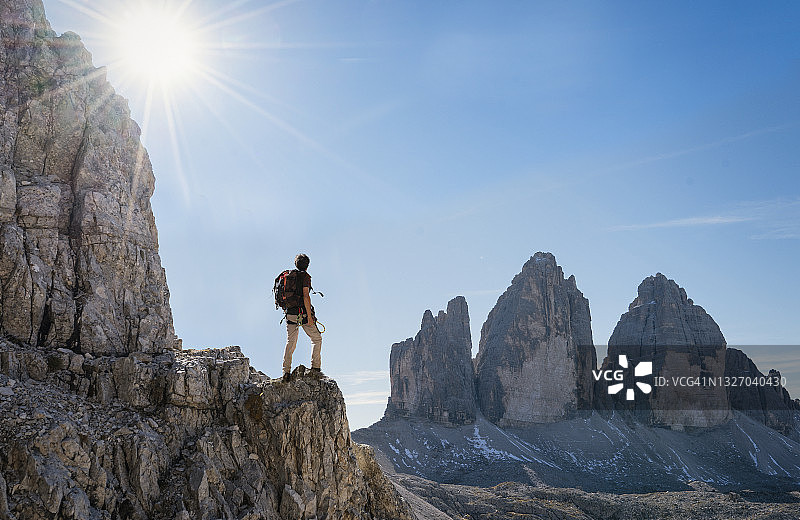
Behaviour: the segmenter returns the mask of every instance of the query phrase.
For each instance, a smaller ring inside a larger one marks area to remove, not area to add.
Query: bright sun
[[[130,74],[134,80],[143,80],[150,84],[157,84],[164,88],[187,82],[199,69],[199,41],[185,20],[181,19],[180,12],[173,12],[141,4],[137,12],[128,12],[118,26],[118,33],[114,35],[119,57],[119,65],[125,73]]]

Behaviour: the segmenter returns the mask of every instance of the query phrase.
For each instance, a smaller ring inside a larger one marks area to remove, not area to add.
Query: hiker
[[[311,374],[317,376],[321,376],[321,356],[322,336],[316,325],[316,319],[313,306],[310,299],[311,285],[311,276],[306,272],[310,261],[308,256],[302,253],[295,257],[296,270],[290,272],[288,276],[296,276],[295,285],[298,293],[298,298],[288,304],[286,308],[287,332],[287,340],[283,363],[283,382],[289,382],[292,363],[292,356],[296,346],[300,325],[309,337],[313,345],[311,365]]]

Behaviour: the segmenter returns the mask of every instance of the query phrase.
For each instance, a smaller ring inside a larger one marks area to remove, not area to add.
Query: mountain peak
[[[657,304],[672,303],[681,304],[694,304],[687,297],[686,291],[673,280],[659,272],[656,275],[647,277],[642,281],[638,287],[638,296],[629,306],[629,310],[640,305],[645,305],[654,302]]]
[[[527,274],[531,275],[535,272],[543,271],[547,269],[561,269],[557,264],[555,256],[549,252],[537,252],[524,263],[520,274]]]
[[[633,362],[643,361],[652,362],[653,375],[665,378],[678,377],[722,378],[725,374],[726,342],[718,325],[706,311],[687,297],[686,291],[673,280],[659,273],[644,279],[638,287],[637,296],[630,304],[627,312],[622,315],[609,340],[607,365],[616,368],[616,361],[622,354]],[[691,392],[679,387],[663,387],[636,402],[616,404],[645,411],[647,420],[655,424],[681,428],[686,426],[697,427],[711,427],[722,423],[730,419],[730,407],[725,388],[721,386],[694,388]],[[611,400],[602,388],[595,391],[598,398]]]
[[[502,426],[522,426],[532,423],[560,420],[572,414],[576,408],[588,408],[592,399],[591,369],[596,365],[592,336],[588,301],[578,289],[574,277],[565,280],[562,270],[551,253],[538,252],[525,263],[508,288],[500,297],[483,325],[477,359],[477,391],[482,412],[491,421]]]
[[[419,417],[446,424],[465,424],[475,420],[474,371],[471,356],[472,345],[467,304],[463,296],[459,296],[448,302],[447,311],[439,311],[435,318],[430,310],[425,311],[420,330],[415,337],[392,345],[390,359],[391,396],[385,413],[386,417]]]

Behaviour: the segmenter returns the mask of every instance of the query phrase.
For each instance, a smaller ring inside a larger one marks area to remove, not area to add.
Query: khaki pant
[[[292,356],[296,347],[300,325],[300,320],[298,316],[287,316],[287,341],[283,363],[283,372],[287,373],[291,372],[292,362]],[[321,355],[322,337],[315,324],[311,323],[310,319],[308,324],[302,325],[302,328],[311,340],[313,346],[311,364],[312,368],[321,368]]]

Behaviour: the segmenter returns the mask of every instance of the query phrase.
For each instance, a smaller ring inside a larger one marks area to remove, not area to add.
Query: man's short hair
[[[294,262],[296,267],[301,271],[306,271],[309,265],[310,261],[309,257],[306,254],[300,253],[295,258]]]

